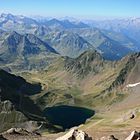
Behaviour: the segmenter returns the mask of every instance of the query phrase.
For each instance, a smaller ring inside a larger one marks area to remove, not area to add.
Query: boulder
[[[134,119],[135,118],[135,114],[131,114],[130,119]]]
[[[92,140],[92,138],[88,136],[89,135],[84,132],[80,130],[76,129],[73,129],[71,130],[66,134],[63,136],[56,139],[57,140]]]
[[[140,133],[136,131],[135,131],[131,132],[131,134],[124,140],[140,140]]]
[[[116,139],[114,135],[110,135],[108,138],[108,140],[118,140],[117,137]]]
[[[3,113],[9,113],[14,110],[14,105],[10,102],[12,101],[6,100],[4,101],[0,101],[0,112]]]

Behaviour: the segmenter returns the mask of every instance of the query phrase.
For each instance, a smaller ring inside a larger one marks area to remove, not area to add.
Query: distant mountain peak
[[[65,66],[66,70],[71,72],[77,75],[77,76],[82,78],[89,74],[90,72],[94,73],[98,73],[99,72],[103,69],[104,61],[103,57],[96,51],[86,51],[84,52],[78,57],[74,59],[67,58],[65,61]]]
[[[2,12],[1,17],[7,17],[11,18],[15,17],[13,14],[9,13],[3,13]]]
[[[41,54],[44,58],[47,55],[51,54],[54,55],[59,54],[52,47],[45,42],[40,39],[34,35],[32,34],[26,34],[22,35],[14,31],[6,34],[8,34],[9,35],[5,35],[5,37],[2,44],[1,43],[0,52],[0,56],[1,60],[4,60],[1,62],[10,63],[14,62],[14,61],[26,59],[30,57],[37,59],[39,59],[41,56]],[[23,63],[21,62],[20,62],[21,64]]]

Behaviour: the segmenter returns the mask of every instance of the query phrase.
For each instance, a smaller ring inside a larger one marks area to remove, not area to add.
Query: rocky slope
[[[47,119],[45,119],[43,115],[43,111],[41,109],[30,97],[35,94],[38,94],[41,90],[41,85],[36,83],[37,84],[31,84],[22,78],[21,77],[10,74],[2,70],[0,70],[0,124],[1,122],[0,132],[2,132],[12,127],[20,127],[25,128],[30,131],[37,130],[42,126],[47,129],[51,129],[55,130],[52,125],[48,123]]]
[[[78,34],[86,40],[91,44],[102,54],[105,59],[112,60],[117,60],[130,53],[133,51],[135,51],[137,45],[129,39],[121,34],[117,35],[119,36],[115,35],[118,34],[111,31],[106,31],[95,28],[85,28],[83,29],[74,29],[72,30],[73,32]]]
[[[19,34],[16,32],[6,32],[2,31],[0,39],[1,40],[0,45],[0,57],[1,61],[0,63],[1,65],[5,64],[4,67],[6,67],[6,64],[10,64],[8,65],[14,68],[15,67],[21,69],[31,69],[37,67],[41,67],[41,64],[43,67],[43,62],[45,66],[46,65],[54,58],[59,54],[51,47],[46,43],[41,40],[35,36],[31,34],[27,34],[23,35]]]
[[[50,43],[50,45],[54,47],[62,56],[68,56],[73,58],[74,56],[74,58],[78,56],[82,53],[87,50],[95,50],[94,46],[93,46],[83,38],[77,34],[69,31],[54,31],[56,32],[51,32],[51,33],[45,36],[45,40]]]
[[[132,39],[133,39],[137,42],[139,42],[139,38],[138,37],[140,33],[139,26],[140,26],[139,22],[140,24],[140,18],[134,18],[136,17],[132,18],[134,17],[130,18],[118,19],[107,20],[101,21],[103,22],[97,21],[93,21],[89,24],[92,26],[102,29],[113,31],[117,32],[122,33],[127,36],[131,38]]]
[[[65,63],[65,67],[67,70],[68,71],[73,73],[80,77],[81,75],[81,77],[85,76],[90,73],[98,73],[103,70],[104,65],[105,61],[101,55],[96,51],[85,51],[85,52],[80,55],[80,56],[75,59],[66,58]]]

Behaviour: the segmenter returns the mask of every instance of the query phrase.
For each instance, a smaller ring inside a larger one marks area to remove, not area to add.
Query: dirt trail
[[[100,120],[94,123],[91,123],[90,126],[89,126],[86,128],[87,130],[91,128],[92,128],[92,127],[97,125],[103,121],[105,120],[103,119]]]

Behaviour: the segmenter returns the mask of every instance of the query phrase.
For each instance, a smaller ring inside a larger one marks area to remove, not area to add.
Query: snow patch
[[[129,84],[126,86],[127,88],[130,87],[134,87],[138,85],[140,85],[140,82],[133,84]]]

